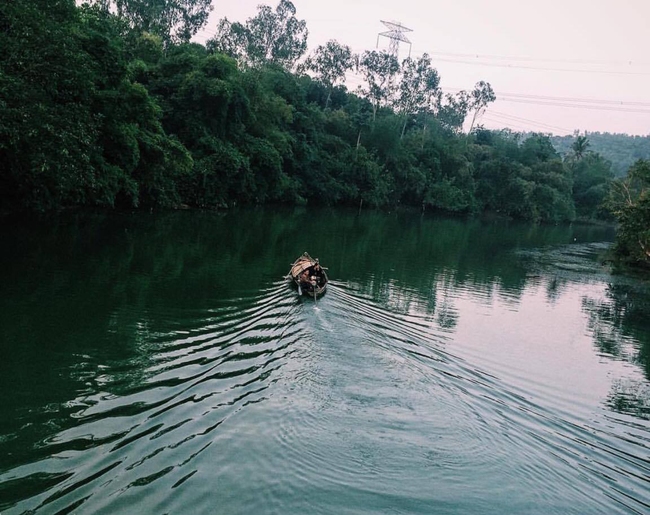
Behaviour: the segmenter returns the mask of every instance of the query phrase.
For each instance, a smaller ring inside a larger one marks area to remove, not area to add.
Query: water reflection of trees
[[[607,286],[605,299],[584,298],[582,304],[589,318],[589,328],[593,335],[596,346],[601,353],[626,361],[640,367],[644,372],[646,379],[650,379],[650,316],[650,290],[647,284],[641,283],[634,284],[622,281],[618,283],[612,283]],[[636,381],[632,379],[626,379],[615,383],[608,399],[608,403],[614,410],[650,419],[650,389],[645,381]]]
[[[544,226],[514,223],[501,220],[488,222],[475,220],[445,219],[408,214],[389,214],[370,212],[351,217],[342,216],[332,224],[341,232],[332,236],[334,241],[328,242],[328,259],[334,251],[336,278],[354,282],[361,293],[404,313],[413,308],[439,318],[440,327],[450,329],[456,325],[457,313],[450,300],[458,290],[467,290],[490,303],[495,296],[510,304],[517,304],[526,286],[537,283],[547,285],[549,298],[559,297],[566,281],[559,279],[549,282],[547,269],[531,274],[531,260],[522,259],[520,251],[547,246],[551,247],[569,244],[578,236],[581,242],[600,241],[608,237],[606,229],[593,227]]]
[[[22,453],[32,452],[36,442],[75,423],[73,415],[82,408],[74,399],[90,399],[98,392],[114,395],[126,394],[143,383],[162,339],[178,330],[187,332],[204,324],[212,309],[242,290],[257,291],[262,283],[269,283],[268,274],[254,272],[255,280],[250,280],[251,270],[264,270],[263,258],[270,262],[269,252],[254,253],[254,241],[264,242],[266,223],[244,226],[224,223],[223,216],[214,213],[118,214],[68,214],[46,221],[23,221],[1,227],[1,239],[7,243],[0,255],[0,376],[0,441],[12,442],[12,453],[0,453],[0,468],[20,462]]]
[[[178,330],[200,329],[218,306],[235,298],[239,306],[276,281],[286,273],[290,262],[305,250],[321,258],[335,280],[359,285],[359,292],[406,312],[413,308],[432,316],[441,329],[454,330],[459,315],[452,302],[457,289],[464,288],[489,300],[497,295],[517,303],[530,277],[528,268],[515,251],[572,242],[575,230],[565,226],[536,226],[499,221],[485,222],[437,218],[417,213],[384,213],[369,211],[290,209],[248,209],[224,214],[211,212],[65,214],[46,221],[6,221],[0,229],[0,239],[5,242],[0,258],[0,392],[4,394],[0,409],[0,434],[7,435],[18,431],[26,420],[34,421],[35,413],[42,413],[43,431],[51,434],[51,424],[66,425],[76,407],[64,403],[98,390],[120,395],[141,384],[161,341]],[[586,229],[581,240],[603,239],[598,229]],[[40,435],[36,422],[33,435],[16,447],[28,448]]]
[[[650,420],[650,385],[645,381],[636,380],[628,378],[615,380],[607,400],[607,405],[613,410],[617,412],[632,415],[639,418]]]
[[[289,262],[305,250],[321,258],[335,280],[360,283],[364,294],[397,302],[406,310],[410,301],[424,304],[426,312],[433,314],[455,288],[470,288],[486,298],[503,295],[516,302],[530,278],[528,267],[514,251],[572,241],[575,230],[566,226],[537,226],[497,221],[489,223],[456,219],[443,219],[411,213],[390,214],[368,211],[277,209],[249,209],[225,214],[193,212],[153,214],[71,214],[43,223],[23,223],[3,228],[3,238],[8,244],[0,255],[2,307],[0,317],[4,345],[25,349],[25,343],[36,342],[40,349],[69,354],[86,352],[90,346],[108,360],[135,351],[151,338],[141,334],[165,334],[177,328],[178,319],[165,315],[181,308],[187,315],[183,324],[202,323],[191,319],[193,310],[208,310],[223,300],[253,292],[286,274]],[[582,234],[582,239],[601,238],[602,234]]]
[[[609,284],[606,290],[606,299],[583,299],[583,307],[589,316],[589,326],[595,337],[596,344],[601,352],[620,358],[632,363],[642,366],[646,376],[650,379],[650,316],[650,291],[644,283],[636,285],[625,283],[621,284]]]

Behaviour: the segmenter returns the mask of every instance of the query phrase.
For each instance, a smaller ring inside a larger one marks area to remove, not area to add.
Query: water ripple
[[[594,501],[594,491],[604,492],[615,504],[633,512],[645,512],[649,503],[650,471],[648,464],[650,427],[637,421],[633,426],[638,433],[631,431],[621,434],[619,424],[613,432],[594,425],[592,420],[558,408],[550,409],[528,399],[535,397],[530,392],[512,389],[494,375],[447,351],[445,332],[425,317],[397,313],[358,296],[346,284],[332,289],[329,309],[348,339],[347,344],[356,347],[366,347],[362,362],[355,360],[353,353],[345,358],[358,368],[355,381],[362,379],[364,385],[346,384],[343,395],[333,403],[345,413],[347,404],[353,419],[364,410],[375,421],[384,419],[391,424],[375,426],[378,439],[386,432],[395,446],[402,440],[412,444],[421,439],[434,446],[433,456],[442,455],[445,471],[471,466],[477,475],[502,477],[504,472],[521,488],[556,501],[563,495],[583,503],[590,513],[611,513],[611,505],[607,508]],[[296,459],[303,458],[296,466],[302,475],[311,474],[315,484],[329,469],[332,482],[339,478],[348,483],[364,473],[363,465],[371,465],[374,451],[371,445],[366,456],[360,449],[342,449],[359,457],[359,462],[348,461],[352,468],[340,470],[344,456],[317,456],[302,449],[295,451]],[[390,471],[370,467],[363,482],[390,476]],[[440,444],[451,434],[464,447],[451,451]],[[571,492],[556,491],[558,484],[572,485]],[[519,450],[516,455],[511,452],[514,445]]]
[[[90,393],[68,403],[77,410],[70,419],[74,424],[44,440],[40,445],[41,460],[15,467],[0,474],[0,507],[7,513],[71,510],[90,503],[99,484],[103,492],[99,506],[109,511],[110,499],[124,497],[127,492],[148,487],[155,482],[168,481],[177,489],[197,473],[186,470],[191,462],[211,446],[214,431],[250,405],[264,401],[280,369],[289,360],[301,332],[293,313],[296,299],[285,287],[284,283],[277,283],[253,298],[233,300],[240,309],[225,306],[208,314],[202,326],[198,324],[184,334],[170,333],[166,340],[160,333],[147,342],[147,367],[121,363],[114,367],[102,366],[97,382],[105,390]]]
[[[442,318],[412,307],[424,305],[414,292],[388,292],[392,300],[383,304],[361,294],[354,284],[332,283],[326,296],[316,302],[299,297],[282,282],[277,282],[249,297],[234,299],[206,312],[183,313],[192,320],[183,332],[176,329],[144,339],[130,362],[101,363],[94,378],[87,367],[89,388],[67,404],[71,413],[66,426],[38,442],[38,457],[0,472],[0,508],[3,513],[128,513],[133,506],[147,513],[319,513],[386,512],[386,505],[407,513],[472,512],[483,505],[484,513],[523,512],[554,513],[645,513],[650,503],[650,429],[645,420],[614,413],[600,418],[563,406],[539,402],[533,381],[512,384],[482,363],[452,352],[450,331]],[[357,509],[346,508],[352,500]]]

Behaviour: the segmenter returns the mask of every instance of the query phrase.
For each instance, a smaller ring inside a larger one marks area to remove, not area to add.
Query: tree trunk
[[[330,101],[332,88],[330,86],[330,89],[328,91],[328,95],[326,101],[325,109],[327,109],[328,105]]]
[[[645,246],[643,242],[639,239],[638,242],[641,247],[642,251],[646,254],[647,258],[650,258],[650,249]]]
[[[474,115],[469,129],[468,134],[471,133],[472,130],[480,109],[477,109],[474,113]]]

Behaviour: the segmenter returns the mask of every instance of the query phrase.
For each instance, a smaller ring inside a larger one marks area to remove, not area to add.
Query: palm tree
[[[577,160],[581,160],[584,156],[586,154],[587,150],[590,145],[589,141],[586,135],[583,136],[577,135],[576,138],[571,147]]]

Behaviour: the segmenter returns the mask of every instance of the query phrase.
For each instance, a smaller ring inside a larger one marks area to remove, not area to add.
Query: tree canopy
[[[165,44],[187,42],[207,23],[209,14],[212,9],[211,0],[87,0],[88,3],[96,5],[107,13],[113,12],[132,29],[159,36]]]
[[[634,265],[641,265],[650,269],[650,160],[638,160],[630,169],[626,178],[619,179],[612,184],[611,192],[608,200],[610,208],[616,217],[619,224],[619,229],[617,233],[616,250],[618,255],[625,261]]]
[[[296,8],[290,0],[281,0],[275,9],[267,5],[260,5],[256,16],[248,19],[244,25],[238,22],[231,23],[225,18],[218,23],[217,36],[207,43],[211,49],[230,55],[251,66],[256,67],[271,63],[291,70],[297,61],[307,51],[307,40],[308,32],[305,21],[296,18]]]
[[[0,4],[0,191],[0,212],[24,209],[44,211],[70,206],[225,207],[241,204],[280,203],[392,207],[400,205],[457,213],[474,214],[488,211],[540,223],[606,216],[602,206],[605,197],[620,220],[625,240],[619,249],[641,259],[649,243],[639,228],[646,222],[646,164],[635,164],[627,179],[613,183],[612,163],[599,153],[591,137],[576,135],[564,155],[556,151],[551,136],[487,130],[480,126],[463,133],[467,118],[488,107],[496,98],[490,84],[479,80],[473,90],[444,95],[440,88],[441,78],[428,55],[399,62],[390,54],[370,50],[356,57],[347,46],[333,40],[317,48],[305,59],[307,28],[290,1],[281,0],[276,7],[260,6],[257,14],[243,24],[220,20],[216,37],[205,46],[187,41],[206,20],[210,3],[203,0],[162,1],[104,0],[78,6],[74,0],[17,0]],[[364,80],[355,92],[345,88],[345,73],[355,66]],[[629,192],[626,205],[620,192]]]
[[[629,168],[639,159],[650,159],[650,135],[643,136],[596,132],[582,133],[576,132],[572,135],[560,136],[551,136],[551,141],[560,154],[569,155],[574,151],[573,146],[577,139],[584,138],[588,141],[588,149],[599,154],[612,164],[612,170],[615,176],[620,177],[626,175]]]

